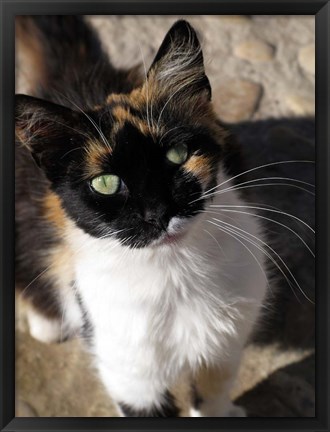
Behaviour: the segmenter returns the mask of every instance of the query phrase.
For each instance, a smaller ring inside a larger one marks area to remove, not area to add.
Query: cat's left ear
[[[158,85],[171,90],[172,93],[176,91],[190,92],[194,94],[198,94],[209,100],[211,99],[211,89],[210,84],[205,72],[202,50],[196,32],[190,24],[184,20],[179,20],[170,29],[166,35],[156,55],[148,73],[148,78],[157,80]]]

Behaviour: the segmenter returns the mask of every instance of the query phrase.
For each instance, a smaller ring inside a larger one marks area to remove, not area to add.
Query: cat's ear
[[[82,139],[75,130],[76,125],[80,118],[80,114],[62,106],[36,98],[24,95],[15,95],[15,130],[16,138],[25,147],[30,151],[37,164],[45,171],[50,180],[53,174],[63,174],[63,170],[68,166],[68,159],[64,154],[70,154],[70,150],[77,146],[77,142]]]
[[[148,73],[148,78],[156,80],[160,86],[164,86],[172,91],[189,91],[195,94],[198,93],[210,101],[211,97],[211,89],[210,84],[205,72],[202,50],[196,32],[187,21],[181,20],[175,23],[170,29],[166,35],[153,61]]]

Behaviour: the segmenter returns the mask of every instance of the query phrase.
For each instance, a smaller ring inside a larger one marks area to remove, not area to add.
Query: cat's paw
[[[59,318],[51,319],[40,313],[31,307],[29,307],[26,315],[31,336],[37,340],[44,343],[61,343],[80,335],[80,334],[82,324],[81,313],[79,309],[79,315],[75,310],[71,308],[70,315],[66,314]]]
[[[203,417],[202,413],[197,409],[193,408],[190,408],[189,412],[189,416],[192,417]]]
[[[27,317],[29,328],[30,333],[32,337],[41,342],[46,343],[53,343],[61,341],[61,324],[60,320],[54,319],[50,319],[46,317],[31,309],[27,313]]]

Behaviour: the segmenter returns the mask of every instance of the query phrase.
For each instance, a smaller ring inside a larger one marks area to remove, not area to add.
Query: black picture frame
[[[0,295],[0,330],[1,338],[0,371],[0,431],[94,431],[98,430],[121,431],[184,431],[203,430],[204,432],[218,430],[225,431],[256,430],[283,431],[296,430],[329,431],[329,341],[330,316],[328,287],[329,281],[329,265],[328,261],[329,241],[328,223],[329,219],[329,174],[330,170],[329,155],[330,92],[329,87],[330,63],[330,1],[314,0],[285,1],[249,0],[199,0],[181,1],[171,0],[155,2],[151,0],[137,1],[128,0],[114,1],[107,0],[99,1],[78,0],[62,1],[0,0],[1,56],[0,60],[1,102],[0,106],[1,120],[0,128],[1,136],[0,155],[1,167],[0,210],[1,208],[0,255],[1,290]],[[15,418],[15,387],[14,282],[14,148],[14,54],[14,16],[25,14],[73,14],[82,15],[125,14],[129,15],[176,14],[258,14],[271,15],[284,14],[303,15],[307,14],[316,16],[316,144],[317,157],[316,184],[317,190],[316,219],[317,223],[316,238],[317,255],[316,299],[317,315],[316,362],[316,414],[315,418],[177,418],[158,419],[150,418]]]

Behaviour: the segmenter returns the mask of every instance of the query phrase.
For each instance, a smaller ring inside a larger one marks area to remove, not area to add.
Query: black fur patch
[[[81,331],[81,336],[83,340],[87,345],[87,346],[91,347],[94,334],[93,327],[87,311],[85,306],[82,300],[81,296],[77,290],[76,294],[76,298],[78,302],[83,318],[83,323]]]
[[[192,398],[192,404],[195,409],[199,409],[202,403],[203,403],[203,399],[198,392],[197,388],[195,384],[192,384],[191,390]]]
[[[126,417],[163,417],[161,418],[170,417],[178,417],[180,412],[180,411],[176,405],[173,395],[168,391],[164,395],[164,401],[161,408],[151,407],[147,409],[142,410],[138,410],[128,405],[123,403],[119,403],[121,409]]]
[[[23,297],[30,300],[35,308],[51,318],[61,318],[62,314],[61,308],[54,290],[53,282],[45,277],[45,271],[49,263],[44,261],[44,258],[51,249],[60,245],[61,239],[57,237],[54,229],[42,218],[42,209],[36,203],[36,199],[42,197],[46,192],[49,185],[43,173],[34,163],[30,154],[26,149],[20,147],[15,150],[16,169],[15,174],[15,252],[15,267],[16,287]]]
[[[129,93],[139,81],[137,74],[132,70],[117,69],[112,66],[102,48],[99,38],[94,30],[83,17],[75,15],[40,15],[42,16],[19,17],[24,26],[24,20],[30,20],[32,25],[25,30],[35,32],[42,46],[42,52],[39,53],[45,74],[35,94],[40,97],[73,108],[77,105],[84,109],[92,109],[95,105],[104,104],[109,92],[120,93]]]

